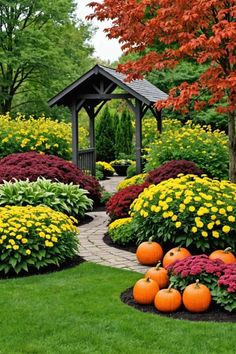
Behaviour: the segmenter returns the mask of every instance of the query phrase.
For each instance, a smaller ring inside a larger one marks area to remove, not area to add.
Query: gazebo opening
[[[49,106],[62,105],[69,107],[71,112],[72,126],[72,160],[75,165],[79,167],[85,172],[95,176],[96,157],[95,134],[95,118],[107,102],[113,99],[122,99],[126,101],[128,105],[134,113],[135,117],[135,139],[136,161],[136,170],[139,174],[142,170],[142,119],[149,109],[157,121],[157,128],[161,133],[162,127],[162,121],[161,112],[155,109],[154,103],[160,100],[167,99],[168,95],[146,80],[134,80],[130,82],[125,82],[125,75],[118,72],[114,69],[100,65],[95,65],[94,67],[51,99],[49,101]],[[89,118],[89,134],[90,148],[86,149],[80,149],[78,144],[79,138],[78,124],[79,118],[79,112],[83,107],[87,113]],[[123,89],[121,93],[115,93],[117,88]]]

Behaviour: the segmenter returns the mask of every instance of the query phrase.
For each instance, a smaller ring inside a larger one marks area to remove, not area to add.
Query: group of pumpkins
[[[144,278],[137,281],[133,289],[133,296],[135,301],[139,304],[145,305],[154,304],[157,310],[161,312],[173,312],[179,309],[182,304],[182,302],[187,310],[194,313],[198,313],[206,311],[209,307],[211,303],[211,294],[208,287],[196,280],[196,282],[187,286],[182,295],[178,290],[173,288],[169,281],[167,266],[178,260],[181,260],[192,255],[186,248],[180,247],[176,247],[168,251],[165,255],[160,244],[149,239],[149,241],[141,243],[138,247],[136,252],[136,256],[139,262],[144,265],[152,265],[157,264],[156,266],[149,269],[146,273]],[[225,263],[235,263],[236,259],[229,249],[224,250],[218,250],[211,253],[209,257],[211,260],[220,259]],[[162,261],[163,267],[161,267],[161,259]]]

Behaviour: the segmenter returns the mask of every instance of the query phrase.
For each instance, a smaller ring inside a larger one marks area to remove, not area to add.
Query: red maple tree
[[[106,29],[108,38],[117,38],[126,54],[133,52],[142,52],[143,56],[138,59],[118,66],[118,70],[126,73],[128,80],[140,78],[148,72],[154,69],[173,68],[182,60],[187,58],[195,61],[200,64],[207,63],[207,68],[196,82],[189,84],[185,82],[178,87],[173,88],[169,93],[169,98],[165,101],[156,103],[158,109],[165,107],[171,107],[175,110],[187,111],[190,101],[194,101],[194,110],[200,110],[205,104],[212,105],[217,104],[218,112],[228,112],[228,126],[230,161],[229,177],[231,181],[236,182],[236,129],[235,125],[236,113],[236,0],[110,0],[104,0],[100,3],[94,2],[89,4],[95,12],[88,17],[95,17],[101,21],[109,18],[112,22],[111,27]],[[151,49],[157,40],[165,44],[165,48],[161,53]],[[202,92],[207,93],[207,102],[203,100]]]

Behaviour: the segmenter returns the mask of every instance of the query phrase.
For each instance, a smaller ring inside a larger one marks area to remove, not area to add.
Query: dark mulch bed
[[[77,255],[71,259],[68,260],[63,263],[59,267],[55,265],[51,265],[38,270],[34,268],[29,268],[29,272],[23,271],[18,274],[14,272],[10,273],[6,275],[2,273],[2,275],[0,272],[0,279],[8,279],[15,278],[26,277],[34,275],[38,275],[55,272],[62,271],[62,270],[74,267],[84,262],[86,262],[83,258]]]
[[[123,302],[128,305],[135,308],[140,311],[144,312],[148,312],[157,315],[159,315],[175,319],[195,321],[202,321],[225,322],[236,322],[236,310],[232,313],[227,312],[215,305],[212,305],[207,312],[197,314],[188,312],[182,307],[177,311],[173,313],[162,313],[157,310],[153,305],[140,305],[136,303],[133,297],[133,288],[129,288],[121,293],[120,297]]]
[[[136,252],[137,246],[136,246],[132,244],[122,245],[123,246],[114,243],[109,234],[110,233],[105,233],[104,237],[103,238],[104,243],[108,245],[109,246],[119,249],[128,251],[134,253]]]
[[[82,225],[84,225],[90,223],[93,219],[93,217],[89,215],[85,214],[82,220],[78,220],[78,227]]]

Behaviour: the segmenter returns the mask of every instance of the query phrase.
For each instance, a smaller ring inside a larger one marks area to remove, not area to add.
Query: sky
[[[98,29],[94,35],[91,42],[95,49],[94,56],[101,58],[103,60],[113,62],[117,60],[121,56],[122,52],[119,44],[117,40],[113,39],[108,39],[103,31],[104,28],[109,27],[109,22],[105,21],[101,22],[94,20],[93,21],[89,21],[89,23],[92,23],[94,27],[98,27]],[[92,11],[91,8],[85,6],[93,0],[77,0],[77,16],[86,23],[85,16],[93,12]],[[95,0],[98,2],[100,0]]]

